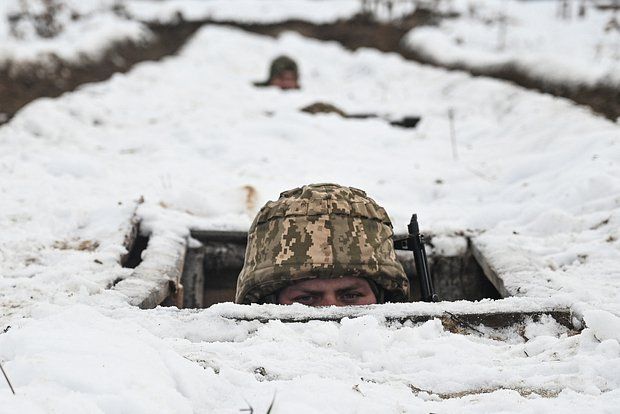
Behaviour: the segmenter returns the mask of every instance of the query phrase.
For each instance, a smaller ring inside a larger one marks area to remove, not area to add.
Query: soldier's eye
[[[302,296],[298,296],[292,299],[295,302],[306,304],[310,303],[314,301],[314,296],[310,295],[300,295]]]
[[[359,299],[359,298],[363,296],[361,293],[357,292],[350,292],[342,295],[342,300],[347,301],[355,301]]]

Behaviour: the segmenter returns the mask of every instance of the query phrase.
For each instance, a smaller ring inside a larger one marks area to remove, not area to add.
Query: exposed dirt
[[[29,64],[11,62],[0,68],[0,124],[8,121],[22,107],[33,100],[42,97],[55,97],[72,90],[85,83],[102,81],[110,78],[113,74],[126,72],[137,63],[148,60],[158,60],[166,56],[176,53],[199,28],[208,24],[233,26],[264,35],[276,36],[284,31],[294,30],[306,36],[326,40],[337,40],[351,48],[366,47],[375,47],[383,51],[393,51],[397,46],[400,38],[413,26],[421,23],[428,24],[433,17],[428,12],[419,12],[395,25],[374,23],[369,17],[361,15],[347,21],[318,25],[298,20],[291,20],[276,24],[242,24],[231,21],[216,21],[208,20],[188,22],[181,20],[170,24],[148,23],[149,28],[155,35],[155,39],[147,44],[138,44],[131,42],[117,43],[104,52],[100,59],[95,60],[85,57],[78,63],[68,62],[51,55],[46,61]]]
[[[620,88],[604,84],[574,86],[556,82],[556,83],[534,77],[522,68],[512,65],[501,66],[478,69],[468,67],[462,64],[446,65],[418,51],[410,49],[401,43],[403,37],[412,27],[435,24],[442,19],[456,17],[448,15],[438,15],[428,10],[421,9],[401,21],[391,24],[377,22],[363,15],[358,15],[350,20],[327,24],[314,24],[297,20],[291,20],[274,24],[251,24],[227,21],[209,23],[230,25],[250,32],[272,36],[276,36],[285,31],[295,31],[305,36],[322,40],[337,41],[347,48],[353,50],[363,47],[373,48],[386,52],[395,52],[407,59],[421,63],[453,70],[465,71],[475,76],[483,76],[509,81],[526,88],[569,99],[579,104],[590,107],[593,111],[615,121],[620,115]]]
[[[190,36],[199,28],[200,24],[185,23],[176,25],[165,25],[151,24],[150,29],[155,34],[154,40],[146,44],[138,44],[131,42],[117,43],[104,52],[101,59],[94,60],[85,57],[78,63],[69,63],[55,56],[51,56],[44,62],[25,64],[10,63],[0,69],[0,124],[6,122],[22,107],[33,100],[42,97],[55,97],[72,90],[85,83],[102,81],[110,78],[113,74],[127,71],[137,63],[147,60],[157,60],[176,52],[182,47]]]
[[[514,65],[494,66],[480,69],[468,67],[462,64],[445,65],[415,50],[402,48],[399,52],[405,58],[427,64],[452,70],[459,70],[467,72],[475,76],[484,76],[509,81],[526,88],[535,90],[555,96],[569,99],[578,104],[590,107],[593,111],[613,121],[620,117],[620,88],[612,86],[608,84],[600,83],[593,85],[570,85],[560,82],[555,82],[534,77],[522,68]]]
[[[326,41],[337,41],[347,48],[353,50],[363,47],[374,48],[384,52],[395,52],[407,59],[434,66],[464,71],[476,76],[485,76],[509,81],[526,88],[565,98],[589,107],[595,112],[615,121],[620,115],[620,89],[605,84],[573,86],[541,80],[531,76],[521,68],[511,65],[478,69],[472,69],[459,64],[444,65],[430,57],[401,45],[401,39],[413,27],[436,24],[442,19],[456,17],[448,15],[439,15],[424,9],[419,9],[411,15],[389,24],[375,21],[370,16],[361,14],[349,19],[327,24],[316,24],[298,20],[292,20],[270,24],[254,24],[231,21],[216,21],[210,20],[187,22],[181,20],[172,24],[148,24],[155,35],[154,41],[144,45],[127,42],[114,45],[97,61],[85,58],[79,63],[68,63],[53,57],[47,62],[18,67],[10,64],[0,69],[0,124],[9,120],[18,110],[31,101],[40,97],[56,97],[85,83],[106,80],[115,73],[128,71],[136,63],[147,60],[157,60],[177,52],[200,27],[208,24],[232,26],[251,32],[275,37],[286,31],[294,31],[304,36]]]
[[[436,24],[440,19],[452,17],[444,15],[438,15],[426,9],[418,9],[413,14],[392,23],[384,23],[375,21],[369,14],[359,14],[348,20],[339,20],[333,23],[317,24],[299,20],[289,20],[278,23],[261,24],[251,23],[243,23],[232,21],[211,21],[207,23],[236,27],[251,32],[275,37],[286,31],[294,31],[304,36],[326,41],[337,41],[347,48],[353,50],[363,47],[373,48],[386,52],[399,52],[401,38],[411,29],[418,26]]]

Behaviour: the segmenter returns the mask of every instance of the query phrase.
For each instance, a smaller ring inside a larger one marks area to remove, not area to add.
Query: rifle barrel
[[[427,256],[424,246],[424,238],[420,233],[417,218],[417,214],[413,214],[409,226],[408,224],[409,237],[412,243],[415,264],[420,286],[422,300],[428,302],[434,302],[438,301],[438,297],[434,290],[428,264]]]

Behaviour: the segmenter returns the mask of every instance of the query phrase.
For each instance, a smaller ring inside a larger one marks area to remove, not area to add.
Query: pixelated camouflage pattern
[[[333,278],[347,276],[364,277],[373,281],[384,289],[386,299],[390,301],[403,301],[408,299],[409,285],[404,270],[396,258],[392,239],[393,235],[392,226],[387,213],[361,190],[332,184],[314,184],[283,192],[277,201],[270,201],[261,209],[250,228],[244,266],[237,281],[236,303],[263,303],[266,297],[299,280],[314,278]]]

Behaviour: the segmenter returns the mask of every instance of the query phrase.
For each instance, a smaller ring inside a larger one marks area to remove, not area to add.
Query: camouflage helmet
[[[270,67],[268,82],[269,82],[285,71],[291,71],[298,75],[298,67],[296,62],[291,58],[285,55],[282,55],[273,60]]]
[[[249,230],[244,266],[237,281],[236,303],[261,303],[274,301],[274,295],[283,288],[301,280],[316,278],[327,279],[348,276],[363,277],[380,287],[387,301],[404,301],[408,299],[409,283],[402,266],[397,260],[393,246],[393,233],[392,226],[386,211],[359,189],[332,184],[313,184],[283,192],[278,200],[268,202],[259,212]]]

